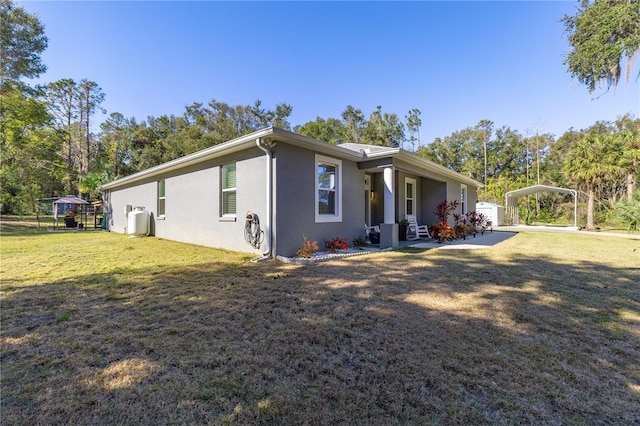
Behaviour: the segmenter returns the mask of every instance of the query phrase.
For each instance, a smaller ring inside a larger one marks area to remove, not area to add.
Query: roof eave
[[[105,184],[97,189],[102,192],[116,188],[186,167],[205,161],[247,149],[255,145],[256,139],[269,139],[307,148],[324,154],[337,156],[343,159],[349,159],[355,161],[362,161],[362,155],[338,146],[274,127],[269,127],[229,141],[205,149],[150,168]]]
[[[483,184],[469,177],[455,171],[451,170],[446,167],[407,151],[400,149],[396,157],[411,164],[424,168],[428,170],[459,181],[462,183],[479,188],[484,188]]]
[[[205,149],[170,161],[133,174],[102,185],[98,189],[103,191],[115,188],[144,179],[172,171],[224,155],[245,149],[254,144],[256,139],[266,137],[273,133],[273,128],[267,128]]]
[[[323,141],[278,128],[273,128],[273,140],[277,142],[280,141],[312,150],[324,154],[338,156],[343,159],[347,159],[355,161],[363,161],[363,154]]]

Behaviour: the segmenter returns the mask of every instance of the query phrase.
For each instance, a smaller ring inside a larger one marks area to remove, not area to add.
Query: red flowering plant
[[[337,250],[347,250],[349,247],[349,239],[347,238],[340,238],[336,237],[328,241],[325,241],[325,249],[331,252],[332,253],[336,253]]]
[[[317,252],[319,249],[318,245],[316,241],[308,241],[306,235],[303,235],[303,246],[296,251],[296,254],[298,257],[309,258],[313,255],[313,253]]]

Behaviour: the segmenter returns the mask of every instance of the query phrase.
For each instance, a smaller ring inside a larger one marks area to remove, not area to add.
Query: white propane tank
[[[137,206],[127,215],[128,219],[128,234],[132,237],[137,237],[144,236],[149,234],[149,214],[144,207]]]

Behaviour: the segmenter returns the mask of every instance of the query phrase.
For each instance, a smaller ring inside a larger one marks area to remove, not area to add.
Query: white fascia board
[[[366,156],[365,160],[370,159],[374,159],[382,157],[392,157],[396,156],[402,151],[398,148],[391,148],[391,149],[379,152],[373,153],[369,153],[365,154]]]

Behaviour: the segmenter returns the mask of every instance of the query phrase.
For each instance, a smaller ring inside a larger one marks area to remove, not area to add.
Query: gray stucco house
[[[408,214],[414,214],[421,225],[436,222],[433,212],[435,205],[444,199],[461,201],[461,212],[474,209],[479,182],[402,149],[355,144],[334,145],[277,128],[267,128],[108,183],[101,187],[106,210],[109,214],[108,229],[114,232],[127,233],[127,210],[134,206],[143,206],[150,216],[150,234],[166,239],[238,251],[249,252],[267,257],[292,256],[301,245],[303,235],[322,246],[324,241],[336,237],[352,239],[364,235],[364,224],[381,226],[381,246],[396,246],[398,239],[398,221]],[[247,213],[258,218],[262,237],[254,247],[246,242],[245,231]]]

